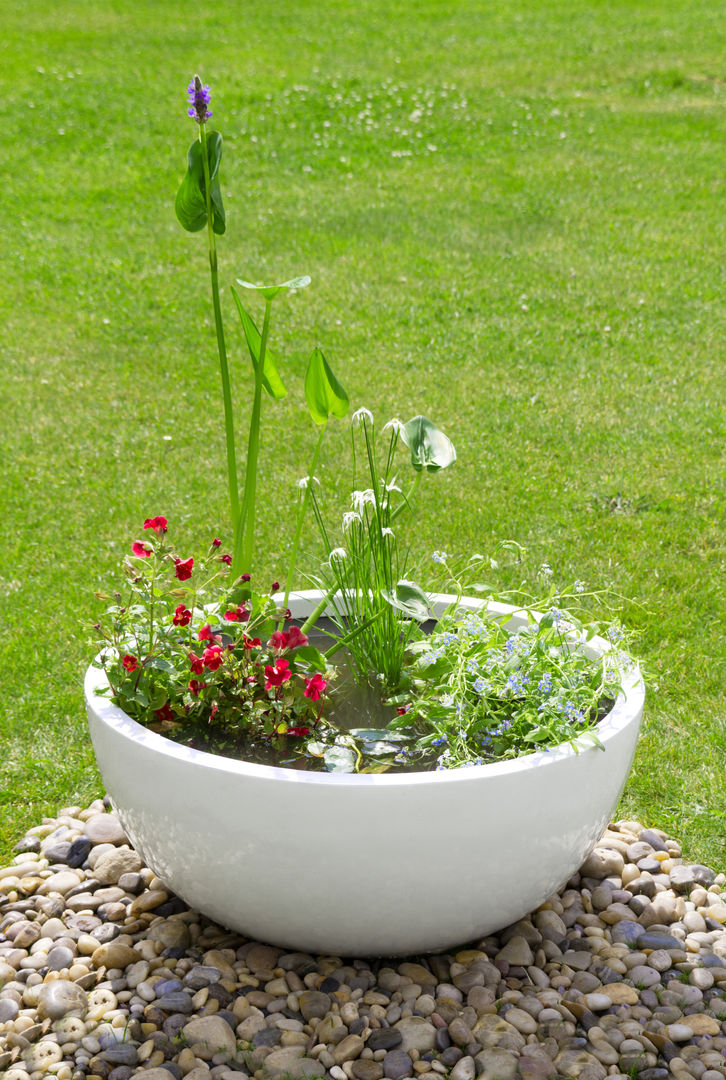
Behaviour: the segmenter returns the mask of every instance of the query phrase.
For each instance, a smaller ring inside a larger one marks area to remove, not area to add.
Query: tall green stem
[[[229,494],[233,533],[236,533],[240,514],[231,390],[219,292],[216,244],[214,232],[211,199],[211,188],[205,124],[201,122],[200,131],[205,187],[208,233],[209,257],[215,325],[219,357],[224,407]]]
[[[255,386],[252,413],[250,423],[245,478],[245,485],[241,511],[238,519],[235,540],[235,548],[232,566],[232,574],[235,579],[242,573],[250,573],[251,569],[254,538],[257,469],[259,452],[261,407],[264,365],[270,321],[272,301],[266,298],[265,312],[258,359],[255,368]]]
[[[327,423],[322,426],[316,446],[310,471],[307,480],[304,495],[298,510],[295,535],[293,541],[292,551],[290,557],[286,582],[283,609],[287,609],[289,605],[289,595],[291,590],[295,564],[303,525],[310,499],[310,490],[313,483],[322,445],[323,438],[327,427]]]

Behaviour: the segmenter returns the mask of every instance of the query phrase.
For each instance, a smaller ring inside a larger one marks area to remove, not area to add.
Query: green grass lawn
[[[489,0],[338,0],[200,5],[143,2],[21,0],[4,11],[2,41],[3,230],[0,541],[0,857],[41,817],[102,792],[85,726],[81,686],[97,604],[145,516],[166,514],[185,552],[227,532],[222,426],[204,235],[189,236],[175,222],[172,203],[196,126],[186,118],[185,86],[195,69],[212,85],[214,121],[226,138],[222,171],[229,232],[220,241],[221,279],[281,280],[308,272],[313,287],[278,304],[274,341],[292,392],[269,416],[261,481],[265,498],[258,574],[282,578],[294,520],[295,480],[305,471],[313,440],[301,395],[306,354],[319,341],[357,406],[366,404],[380,421],[425,412],[455,440],[460,460],[452,471],[431,481],[411,531],[414,551],[492,551],[500,538],[524,543],[530,573],[546,559],[562,581],[576,577],[634,598],[624,615],[638,630],[649,687],[644,733],[619,812],[677,835],[689,857],[726,871],[726,583],[726,446],[724,153],[726,25],[719,7],[689,0],[494,3]],[[227,290],[224,301],[241,437],[250,412],[243,347]],[[337,430],[320,475],[338,505],[348,488],[341,460],[347,436]]]

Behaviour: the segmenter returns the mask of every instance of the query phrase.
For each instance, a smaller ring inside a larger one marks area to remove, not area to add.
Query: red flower
[[[122,666],[129,672],[135,671],[139,666],[138,659],[134,656],[126,653],[122,659]]]
[[[266,675],[265,689],[269,690],[273,687],[280,687],[282,683],[291,678],[292,673],[289,669],[289,664],[287,660],[277,658],[274,670],[271,665],[265,665],[265,677]]]
[[[273,582],[270,589],[270,594],[274,594],[275,592],[279,591],[280,587],[280,586],[279,582]]]
[[[243,645],[246,650],[250,650],[255,647],[261,647],[261,642],[260,638],[250,638],[243,634]]]
[[[410,710],[411,706],[409,703],[409,705],[397,707],[396,711],[398,715],[404,715]]]
[[[303,726],[301,727],[296,727],[288,728],[286,734],[301,737],[308,735],[310,732],[310,728]]]
[[[281,652],[294,649],[308,644],[308,637],[296,626],[292,626],[289,632],[275,631],[270,638],[269,645],[275,650]]]
[[[168,528],[167,519],[162,516],[156,516],[156,517],[144,520],[143,529],[152,529],[158,535],[166,533]]]
[[[310,679],[306,680],[306,687],[303,695],[313,701],[318,701],[327,688],[327,682],[318,671]]]
[[[191,557],[186,560],[182,560],[177,558],[174,560],[175,564],[175,574],[178,580],[185,581],[191,578],[194,564],[194,559]]]
[[[204,667],[204,660],[196,655],[192,652],[189,651],[190,669],[193,674],[199,674],[203,673]]]
[[[228,567],[232,562],[232,556],[229,554],[225,554],[219,557],[220,561],[224,562]]]
[[[192,613],[182,602],[175,610],[173,618],[173,625],[178,626],[188,626],[192,618]]]
[[[198,640],[207,640],[211,641],[216,639],[215,638],[211,630],[211,626],[209,624],[205,624],[198,632]]]
[[[249,582],[251,579],[251,575],[247,573],[241,575],[239,580],[243,582]]]
[[[221,546],[222,542],[220,538],[214,538],[211,543],[212,548],[217,548]]]
[[[155,715],[160,722],[171,722],[174,718],[168,701],[161,707],[154,710]]]
[[[191,680],[188,685],[192,696],[197,697],[201,691],[207,686],[207,683],[195,680]]]
[[[222,647],[218,645],[214,645],[204,650],[203,657],[204,666],[211,671],[216,671],[222,665],[224,658],[224,651]]]
[[[243,606],[238,606],[225,612],[225,619],[229,621],[246,622],[250,619],[250,612]]]
[[[153,553],[153,547],[145,542],[135,541],[132,545],[132,554],[137,557],[150,557]]]

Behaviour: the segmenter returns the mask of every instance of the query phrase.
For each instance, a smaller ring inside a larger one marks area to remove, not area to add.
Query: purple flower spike
[[[199,78],[196,74],[189,84],[187,89],[189,104],[190,106],[187,111],[190,118],[194,119],[199,123],[203,123],[213,114],[208,110],[211,94],[210,88],[207,84],[203,86]]]

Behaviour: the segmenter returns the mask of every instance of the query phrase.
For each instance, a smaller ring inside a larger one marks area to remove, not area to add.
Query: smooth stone
[[[341,1065],[345,1062],[353,1060],[359,1056],[365,1044],[363,1039],[359,1035],[351,1034],[344,1038],[338,1043],[333,1052],[333,1056],[336,1064]]]
[[[39,853],[41,849],[41,842],[39,837],[33,836],[26,836],[17,843],[13,848],[13,852],[17,854],[32,853]]]
[[[495,958],[497,962],[505,962],[512,966],[528,967],[534,962],[534,958],[531,947],[525,938],[520,935],[516,935],[511,938],[497,954]]]
[[[537,1052],[538,1048],[529,1045],[525,1052],[520,1056],[518,1068],[522,1080],[552,1080],[556,1075],[557,1071],[551,1058],[543,1052]]]
[[[651,987],[660,984],[661,978],[660,973],[651,967],[644,965],[636,965],[630,969],[628,975],[636,987],[645,988]]]
[[[594,1012],[601,1012],[610,1008],[613,1003],[610,997],[604,993],[593,992],[586,995],[584,1001],[588,1009]]]
[[[693,1029],[685,1023],[675,1023],[667,1026],[666,1031],[668,1037],[672,1042],[677,1043],[689,1041],[694,1035]]]
[[[450,1080],[474,1080],[477,1074],[477,1066],[472,1056],[467,1055],[461,1058],[454,1066],[450,1074]]]
[[[381,1050],[389,1050],[394,1049],[400,1046],[402,1041],[402,1033],[395,1028],[379,1028],[372,1031],[366,1043],[369,1048],[374,1051]]]
[[[621,921],[614,925],[611,932],[612,942],[615,944],[625,944],[629,946],[638,944],[645,931],[642,925],[637,922]]]
[[[135,948],[113,941],[101,945],[92,953],[91,960],[94,967],[99,967],[124,969],[143,958]]]
[[[608,997],[613,1005],[634,1005],[638,1003],[639,998],[638,991],[633,987],[621,982],[614,982],[603,986],[600,992]]]
[[[88,995],[79,987],[75,983],[61,979],[42,984],[39,990],[36,1005],[39,1017],[54,1020],[58,1020],[68,1016],[85,1017],[88,1007]]]
[[[93,845],[107,843],[116,845],[127,844],[128,839],[120,822],[114,814],[98,814],[88,818],[84,824],[84,835]]]
[[[640,949],[665,950],[670,951],[675,949],[679,950],[683,950],[683,942],[676,938],[670,935],[645,932],[638,938],[637,943]]]
[[[123,874],[136,872],[142,869],[143,863],[140,856],[134,851],[127,847],[121,847],[103,852],[95,863],[93,870],[94,875],[101,884],[116,884]]]
[[[713,1037],[721,1034],[721,1025],[717,1019],[704,1013],[696,1013],[694,1014],[689,1014],[684,1018],[684,1022],[693,1032],[694,1036],[700,1036],[705,1035]]]
[[[62,870],[52,875],[43,882],[38,891],[39,894],[47,894],[52,892],[56,892],[63,896],[82,883],[78,874],[72,870]]]
[[[178,991],[165,994],[157,999],[155,1003],[163,1012],[172,1013],[180,1013],[188,1015],[194,1012],[194,1005],[191,995],[183,991]]]
[[[195,1048],[195,1053],[199,1056],[205,1058],[220,1054],[230,1057],[236,1053],[236,1044],[235,1033],[229,1025],[218,1016],[212,1015],[194,1019],[185,1024],[182,1029],[184,1037],[189,1045]],[[205,1047],[205,1052],[200,1051]]]
[[[60,841],[47,846],[43,850],[43,856],[48,860],[49,864],[65,863],[67,866],[67,857],[71,848],[71,843],[68,841]]]
[[[184,977],[184,984],[193,990],[197,990],[217,982],[221,979],[221,972],[215,967],[207,965],[196,965],[188,971]]]
[[[80,868],[85,862],[92,847],[92,841],[86,836],[80,836],[71,843],[70,848],[65,861],[70,868]]]
[[[692,873],[697,884],[701,885],[707,888],[715,882],[716,876],[715,871],[710,868],[700,864],[692,864],[688,867]]]
[[[58,945],[51,949],[48,954],[47,966],[50,970],[57,971],[69,968],[75,960],[75,952],[70,947]]]
[[[422,1017],[411,1016],[403,1018],[394,1025],[401,1035],[401,1050],[406,1053],[411,1050],[416,1050],[420,1053],[424,1053],[435,1048],[436,1029],[432,1023]]]
[[[246,951],[244,962],[248,968],[253,974],[258,971],[270,971],[277,966],[277,960],[279,956],[279,950],[271,946],[260,944],[254,944]]]
[[[407,1077],[411,1077],[413,1073],[413,1063],[411,1058],[408,1053],[400,1049],[394,1049],[387,1052],[382,1062],[383,1068],[383,1075],[390,1080],[402,1080]]]
[[[351,1070],[354,1080],[380,1080],[383,1076],[383,1067],[380,1062],[369,1059],[360,1058],[352,1063]]]
[[[516,1006],[506,1011],[506,1021],[511,1024],[520,1032],[525,1035],[533,1034],[536,1030],[537,1026],[537,1021],[530,1013]]]
[[[326,1016],[330,1010],[332,1003],[331,997],[327,994],[319,991],[310,990],[301,992],[298,999],[298,1006],[300,1012],[307,1022],[316,1017],[321,1018]]]
[[[315,1059],[304,1057],[304,1047],[286,1047],[278,1050],[274,1050],[264,1058],[263,1071],[268,1077],[288,1077],[292,1080],[304,1080],[309,1077],[324,1077],[326,1073],[325,1066]]]
[[[676,894],[687,893],[692,889],[696,882],[695,876],[692,869],[688,866],[684,865],[677,865],[671,869],[669,875],[670,886]]]
[[[110,1047],[103,1049],[100,1055],[104,1060],[112,1064],[116,1065],[135,1066],[138,1062],[138,1050],[136,1046],[129,1042],[122,1042]]]
[[[604,1080],[608,1072],[607,1068],[599,1062],[596,1057],[584,1050],[574,1049],[559,1052],[554,1060],[555,1066],[563,1076],[574,1078],[584,1077],[585,1069],[590,1080]]]
[[[478,1071],[478,1080],[514,1080],[517,1074],[519,1059],[516,1053],[507,1049],[495,1047],[482,1050],[476,1054],[475,1061]]]
[[[602,880],[607,877],[614,876],[621,877],[624,867],[625,861],[621,853],[613,849],[602,847],[596,847],[580,868],[580,874],[585,877],[589,877]]]
[[[6,1023],[15,1020],[19,1012],[19,1006],[17,1002],[10,998],[0,999],[0,1023]]]

